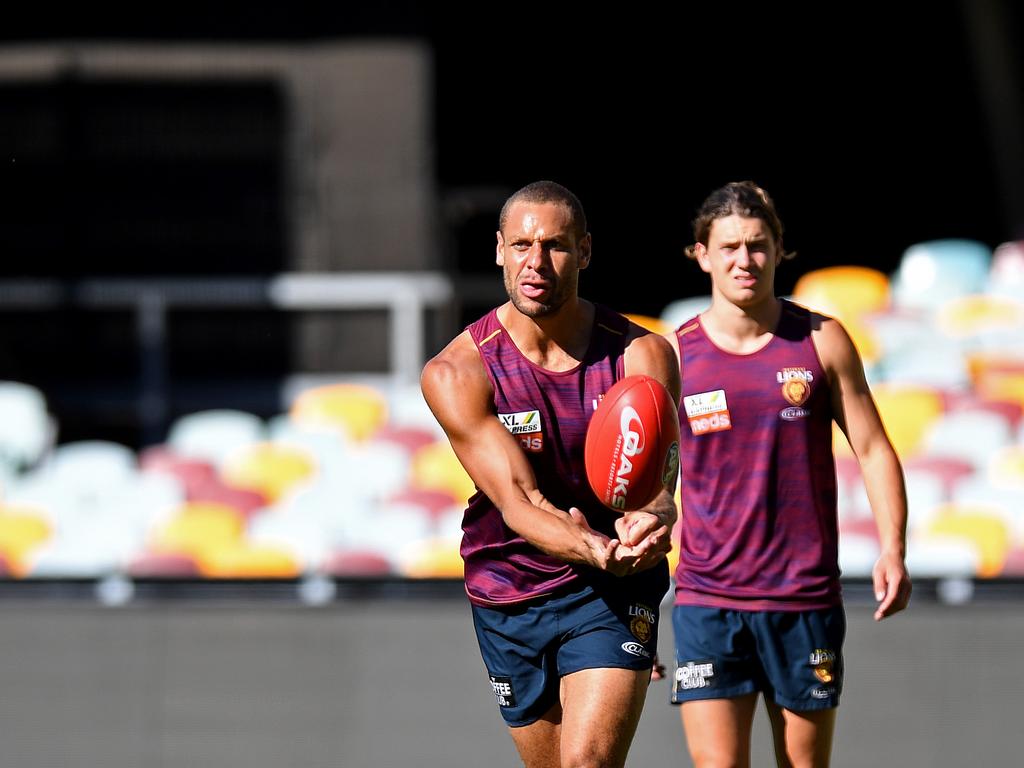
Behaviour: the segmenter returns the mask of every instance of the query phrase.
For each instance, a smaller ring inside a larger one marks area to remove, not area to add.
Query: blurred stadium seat
[[[399,557],[398,569],[401,574],[410,578],[464,578],[464,564],[459,551],[460,541],[456,539],[429,539],[415,542],[404,548]]]
[[[186,579],[199,577],[200,573],[198,565],[192,556],[180,553],[149,552],[144,551],[132,557],[125,569],[126,575],[133,578],[151,578]]]
[[[982,243],[965,239],[946,239],[919,243],[911,246],[903,253],[892,280],[892,299],[895,307],[935,312],[948,301],[957,297],[984,292],[987,285],[992,254],[990,249]]]
[[[317,471],[317,465],[314,457],[304,449],[282,443],[261,442],[247,445],[226,456],[221,465],[220,476],[224,483],[231,487],[258,493],[270,501],[276,501],[299,484],[312,478]]]
[[[206,550],[237,542],[244,536],[245,520],[232,506],[207,502],[187,502],[179,507],[168,521],[154,528],[149,538],[147,549],[152,552],[188,555],[200,561]]]
[[[711,296],[697,296],[673,301],[665,306],[659,317],[670,329],[676,329],[684,322],[701,313],[711,306]]]
[[[51,449],[56,438],[56,424],[48,412],[45,397],[39,389],[26,383],[11,381],[0,381],[0,465],[12,472],[20,472],[37,464]]]
[[[1011,443],[1014,437],[1010,425],[1003,416],[989,411],[963,410],[955,412],[942,413],[926,427],[922,441],[923,453],[935,457],[958,459],[972,463],[976,468],[983,469],[998,451]]]
[[[998,576],[1002,571],[1011,543],[1011,533],[1001,513],[996,508],[950,504],[941,509],[926,531],[929,537],[955,539],[966,543],[975,548],[977,555],[977,575],[984,577]]]
[[[1024,241],[1013,241],[1003,243],[996,247],[993,253],[987,284],[987,292],[991,294],[1009,296],[1019,299],[1024,293]]]
[[[296,578],[301,574],[302,568],[294,556],[284,548],[273,545],[259,544],[244,540],[224,541],[217,545],[205,548],[197,558],[200,574],[206,578],[223,579],[263,579]]]
[[[350,578],[354,577],[373,578],[392,576],[396,573],[390,559],[375,551],[354,549],[340,549],[330,554],[322,564],[319,570],[326,575],[339,578]]]
[[[243,411],[230,409],[217,409],[190,413],[180,417],[173,422],[168,433],[167,444],[178,455],[185,458],[204,460],[218,467],[226,457],[246,445],[261,441],[265,436],[265,426],[258,416]]]
[[[900,458],[909,458],[919,452],[925,432],[938,418],[944,410],[944,402],[940,391],[931,387],[903,385],[882,383],[875,387],[873,393],[886,430]]]
[[[307,389],[297,396],[289,411],[290,417],[296,424],[307,427],[338,430],[356,442],[366,440],[388,420],[388,406],[386,397],[377,389],[369,386],[347,383],[340,383]]]
[[[169,476],[181,483],[187,496],[191,496],[196,489],[217,478],[216,467],[210,462],[204,459],[188,458],[179,455],[166,445],[148,447],[139,454],[139,466],[142,473]]]
[[[989,339],[988,346],[996,346],[1003,342],[1011,348],[1018,346],[1024,324],[1024,303],[1020,298],[985,294],[972,294],[953,298],[940,306],[937,312],[938,327],[947,336],[955,340],[968,339]]]
[[[674,328],[660,318],[641,314],[627,313],[624,315],[632,322],[653,333],[662,334],[668,333]]]
[[[3,558],[7,572],[16,575],[22,575],[26,572],[28,556],[52,536],[52,526],[38,511],[31,508],[13,507],[0,507],[0,554]]]
[[[810,271],[802,275],[795,284],[792,296],[794,301],[808,308],[839,319],[846,325],[851,322],[859,324],[866,314],[886,311],[890,303],[889,277],[877,270],[858,266],[834,266]]]

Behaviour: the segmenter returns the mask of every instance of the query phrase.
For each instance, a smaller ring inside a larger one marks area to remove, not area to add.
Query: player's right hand
[[[627,575],[648,569],[656,565],[664,559],[671,550],[671,535],[667,526],[662,525],[651,532],[637,544],[632,546],[621,544],[612,552],[616,567],[606,569],[621,575]]]

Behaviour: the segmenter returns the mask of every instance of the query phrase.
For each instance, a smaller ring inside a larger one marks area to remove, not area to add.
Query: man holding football
[[[885,432],[852,341],[837,321],[774,296],[774,271],[784,258],[783,228],[770,196],[752,182],[737,182],[718,189],[705,200],[694,222],[695,243],[687,252],[711,278],[712,306],[668,335],[678,357],[683,388],[680,408],[681,530],[673,622],[676,650],[673,702],[679,704],[689,752],[696,766],[749,766],[752,723],[758,697],[764,696],[779,766],[828,766],[842,685],[845,618],[839,583],[835,469],[831,445],[833,420],[842,429],[859,461],[879,534],[881,553],[873,571],[877,621],[906,608],[912,587],[905,565],[906,497],[900,463]]]
[[[678,368],[670,345],[615,313],[578,297],[578,273],[591,262],[591,237],[577,196],[558,184],[542,181],[523,187],[506,201],[498,222],[496,261],[502,269],[509,300],[471,325],[425,366],[421,380],[424,397],[479,491],[469,500],[462,525],[466,588],[482,655],[502,715],[525,765],[529,768],[594,765],[622,767],[642,710],[657,644],[658,608],[669,581],[665,559],[676,514],[673,497],[666,491],[645,508],[622,515],[603,506],[589,489],[584,462],[584,445],[589,419],[609,387],[625,376],[645,373],[665,386],[676,404],[679,392]]]

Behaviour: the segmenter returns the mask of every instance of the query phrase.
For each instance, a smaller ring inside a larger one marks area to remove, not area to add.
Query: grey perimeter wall
[[[519,765],[497,712],[476,649],[467,605],[462,598],[359,600],[310,609],[283,602],[164,602],[109,610],[79,601],[0,602],[0,766],[49,766],[159,767],[414,766],[419,768],[500,767]],[[835,750],[834,766],[1007,766],[1020,764],[1020,693],[1023,689],[1024,602],[954,606],[922,601],[901,617],[875,625],[869,604],[849,604],[848,677]],[[632,766],[687,766],[675,708],[667,704],[668,688],[664,682],[653,685],[629,762]],[[755,729],[755,766],[774,765],[762,712]],[[671,624],[664,621],[662,656],[671,656]]]

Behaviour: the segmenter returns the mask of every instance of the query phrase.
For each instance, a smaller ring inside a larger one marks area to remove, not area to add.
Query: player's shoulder
[[[839,319],[816,310],[791,302],[786,302],[788,311],[800,313],[807,322],[814,347],[820,360],[827,371],[831,373],[844,370],[860,364],[859,354],[851,336]]]
[[[486,381],[486,373],[475,342],[469,330],[465,330],[453,339],[449,344],[426,363],[421,374],[421,386],[426,394],[431,388],[468,388]]]

